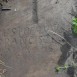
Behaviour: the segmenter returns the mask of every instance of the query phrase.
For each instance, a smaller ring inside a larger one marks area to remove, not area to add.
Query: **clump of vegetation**
[[[56,72],[59,73],[57,72],[68,70],[70,67],[77,68],[77,64],[73,62],[71,63],[73,64],[69,65],[57,66],[55,69]]]
[[[57,73],[64,70],[66,70],[71,66],[65,65],[63,66],[57,66],[55,69],[55,70]]]
[[[77,18],[73,18],[72,23],[72,33],[75,35],[77,35]]]

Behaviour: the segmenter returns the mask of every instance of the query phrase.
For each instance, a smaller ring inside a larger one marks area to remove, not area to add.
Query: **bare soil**
[[[11,8],[11,10],[9,11],[1,11],[0,14],[0,60],[2,60],[7,65],[13,68],[9,68],[2,66],[0,66],[0,68],[4,68],[7,70],[5,74],[5,77],[69,77],[65,72],[59,73],[60,74],[55,73],[55,67],[59,64],[64,64],[66,60],[67,56],[66,56],[69,50],[69,46],[64,44],[66,43],[62,41],[62,39],[57,36],[56,36],[51,33],[48,35],[47,31],[52,30],[55,32],[56,32],[62,36],[63,36],[64,30],[62,30],[62,28],[68,31],[71,27],[71,25],[70,23],[73,17],[70,13],[72,12],[72,9],[77,10],[74,8],[76,4],[76,0],[9,0],[8,3],[4,3],[4,8]]]

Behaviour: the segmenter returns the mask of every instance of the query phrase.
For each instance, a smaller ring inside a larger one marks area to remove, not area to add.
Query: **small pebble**
[[[16,7],[14,10],[15,11],[17,11]]]

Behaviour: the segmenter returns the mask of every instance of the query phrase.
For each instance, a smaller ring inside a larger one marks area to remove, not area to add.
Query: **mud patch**
[[[38,11],[37,2],[37,0],[33,0],[33,12],[32,10],[33,16],[33,21],[34,23],[38,23],[38,13],[37,15]]]

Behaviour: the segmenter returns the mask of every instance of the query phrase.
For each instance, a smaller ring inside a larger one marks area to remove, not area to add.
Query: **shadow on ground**
[[[66,43],[63,45],[62,45],[61,49],[60,47],[62,54],[60,57],[59,62],[58,60],[58,65],[64,65],[66,61],[68,58],[69,56],[70,58],[70,53],[69,53],[71,46],[70,46]],[[76,42],[71,40],[74,39],[73,36],[72,36],[70,31],[68,32],[64,32],[64,37],[70,44],[74,44],[72,43],[76,44],[73,42]],[[75,69],[72,65],[71,68],[70,66],[67,70],[67,74],[70,76],[68,77],[74,77]]]
[[[61,54],[60,58],[58,62],[58,65],[64,65],[65,63],[65,62],[69,56],[68,51],[70,50],[70,46],[68,44],[64,44],[60,49],[61,49],[62,55]]]
[[[67,69],[67,73],[70,77],[74,77],[74,73],[75,71],[74,67],[70,67]]]
[[[70,55],[69,53],[71,46],[70,46],[66,43],[60,47],[60,49],[62,53],[62,56],[61,54],[60,58],[58,62],[58,65],[64,65],[67,59]],[[68,35],[67,37],[67,32],[63,32],[65,33],[63,34],[65,39],[68,41],[69,39]]]

